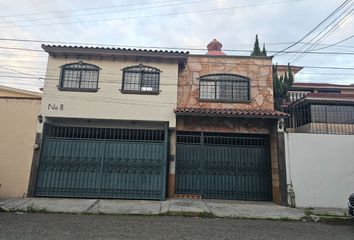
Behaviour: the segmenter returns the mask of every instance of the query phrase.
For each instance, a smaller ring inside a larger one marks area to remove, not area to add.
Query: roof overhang
[[[263,110],[241,109],[232,109],[226,108],[228,109],[208,108],[176,108],[174,113],[178,116],[193,116],[216,117],[220,117],[241,118],[264,119],[279,119],[288,117],[289,115],[283,112],[272,110]]]
[[[42,44],[42,48],[51,56],[56,57],[67,57],[71,56],[78,57],[86,57],[91,58],[93,57],[114,59],[133,57],[137,58],[142,57],[158,59],[174,60],[184,64],[187,60],[189,52],[176,51],[158,50],[138,49],[120,48],[98,47],[71,46],[53,45],[48,45]]]

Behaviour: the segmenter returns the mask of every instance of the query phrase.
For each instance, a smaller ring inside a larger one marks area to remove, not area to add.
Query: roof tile
[[[261,110],[245,109],[215,108],[190,108],[186,107],[188,108],[176,108],[175,111],[176,115],[183,115],[206,116],[221,116],[232,117],[261,118],[281,118],[289,116],[286,113],[273,110]]]

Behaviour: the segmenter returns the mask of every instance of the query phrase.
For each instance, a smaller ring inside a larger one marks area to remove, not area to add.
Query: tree
[[[289,100],[288,91],[291,87],[294,81],[294,77],[289,63],[288,64],[288,68],[284,75],[278,76],[277,71],[277,65],[273,64],[272,68],[273,72],[273,88],[275,103],[275,108],[280,111],[280,107],[284,99],[285,100]]]
[[[265,42],[263,45],[262,55],[265,56],[267,56],[267,52],[265,46]]]
[[[267,53],[265,48],[265,44],[263,44],[263,50],[261,50],[259,45],[258,34],[256,34],[255,42],[254,44],[254,48],[252,52],[251,51],[251,56],[267,56]]]
[[[262,55],[259,45],[258,34],[256,34],[256,36],[254,46],[253,53],[252,51],[251,56],[260,56]]]

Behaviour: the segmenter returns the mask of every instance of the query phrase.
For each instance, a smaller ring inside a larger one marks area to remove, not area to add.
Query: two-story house
[[[280,203],[285,200],[286,188],[284,174],[285,169],[277,137],[279,120],[287,115],[273,110],[272,57],[227,56],[221,50],[222,45],[214,39],[208,46],[208,54],[197,55],[180,52],[82,47],[54,46],[43,45],[43,49],[49,54],[47,72],[37,133],[38,150],[34,154],[29,191],[31,196],[157,199],[165,199],[166,196],[187,195],[209,198],[274,201]]]
[[[208,46],[208,53],[204,55],[189,55],[186,66],[179,76],[178,105],[176,110],[177,124],[177,140],[175,189],[177,194],[193,194],[200,195],[204,198],[212,198],[273,201],[280,203],[286,196],[281,197],[279,165],[277,135],[278,127],[277,122],[286,115],[274,110],[272,75],[272,57],[228,56],[221,51],[222,45],[214,39]]]
[[[37,135],[37,144],[41,145],[34,155],[28,192],[30,196],[131,198],[144,199],[164,199],[166,195],[167,162],[169,147],[169,132],[175,128],[176,124],[174,109],[177,104],[177,95],[178,73],[186,61],[188,53],[181,52],[107,48],[57,46],[43,45],[42,47],[49,55]]]

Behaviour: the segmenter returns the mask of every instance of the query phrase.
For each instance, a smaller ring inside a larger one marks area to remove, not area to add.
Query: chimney
[[[225,53],[221,51],[222,47],[222,45],[218,40],[214,39],[214,40],[210,42],[207,46],[208,52],[207,51],[206,55],[212,55],[217,56],[217,55],[221,56],[226,54]]]

